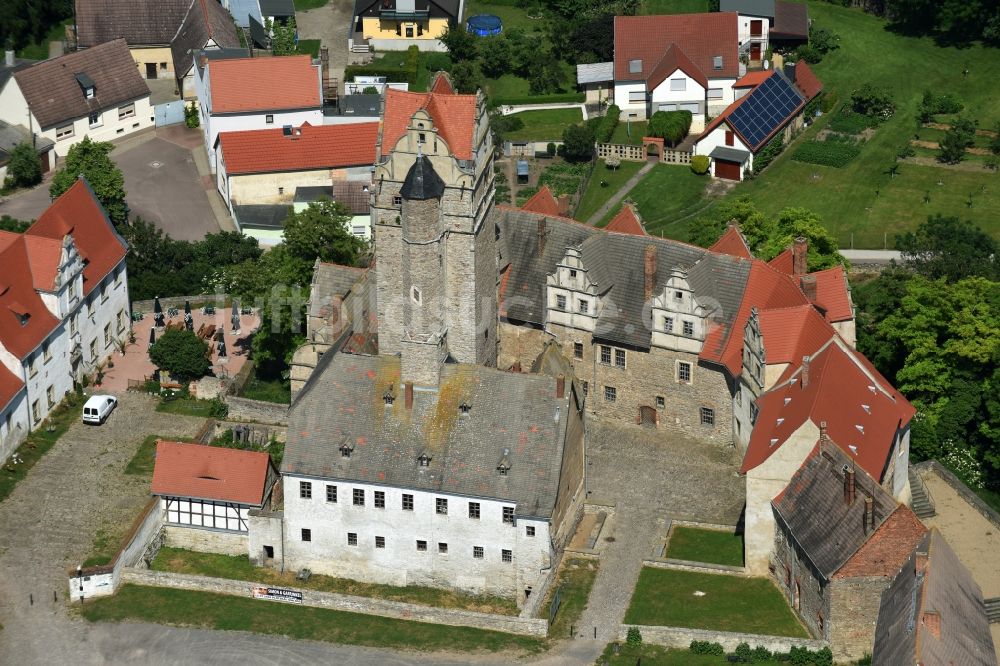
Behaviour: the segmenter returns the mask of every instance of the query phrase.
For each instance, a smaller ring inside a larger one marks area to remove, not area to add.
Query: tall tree
[[[197,379],[205,375],[211,367],[208,344],[191,331],[173,329],[165,332],[149,349],[149,358],[157,367],[184,381]]]
[[[56,173],[50,186],[50,194],[54,200],[73,185],[80,175],[84,176],[113,223],[117,226],[124,224],[127,217],[126,194],[124,186],[124,177],[121,171],[109,156],[114,146],[107,142],[94,142],[86,136],[81,142],[71,147],[66,155],[62,169]]]
[[[921,223],[915,232],[907,232],[897,238],[896,247],[901,253],[904,264],[909,268],[931,279],[943,278],[951,282],[972,276],[980,276],[1000,280],[1000,246],[995,239],[968,220],[962,220],[957,217],[946,217],[938,214]]]
[[[478,46],[477,37],[466,30],[464,25],[456,24],[448,28],[445,33],[438,38],[445,46],[454,63],[476,60],[478,56]]]
[[[286,25],[274,24],[269,18],[265,22],[265,28],[271,36],[271,43],[272,55],[276,56],[293,55],[299,53],[298,47],[296,41],[296,27],[294,18],[291,18]]]

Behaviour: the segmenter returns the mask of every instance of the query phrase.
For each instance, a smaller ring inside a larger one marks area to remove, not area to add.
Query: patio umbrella
[[[237,334],[240,330],[240,316],[237,301],[233,300],[232,305],[232,315],[231,313],[232,331]]]
[[[224,339],[218,343],[218,355],[220,362],[225,362],[227,359],[227,351]]]
[[[216,329],[214,336],[214,340],[217,342],[224,342],[224,328],[220,327]]]
[[[155,328],[151,328],[150,331],[149,341],[149,345],[152,346],[155,342]]]
[[[161,304],[157,296],[154,299],[154,326],[159,328],[164,326],[164,316]]]

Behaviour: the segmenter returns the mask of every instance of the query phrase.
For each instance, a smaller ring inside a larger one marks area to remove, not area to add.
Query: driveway
[[[228,215],[216,191],[213,177],[207,174],[207,162],[202,169],[195,162],[196,151],[205,162],[199,130],[189,130],[180,125],[126,138],[120,142],[111,157],[124,174],[127,200],[133,218],[137,216],[155,224],[174,239],[190,241],[203,239],[206,234],[219,232],[221,224],[228,221]],[[20,193],[0,203],[0,213],[24,220],[37,219],[51,203],[49,194],[50,177],[33,190]],[[209,196],[217,197],[219,205],[214,208]]]
[[[344,70],[348,62],[348,40],[352,25],[354,3],[343,0],[329,0],[326,5],[315,9],[296,12],[296,23],[301,39],[321,39],[321,46],[325,46],[329,49],[330,63],[330,78],[338,80],[341,94],[343,93]]]

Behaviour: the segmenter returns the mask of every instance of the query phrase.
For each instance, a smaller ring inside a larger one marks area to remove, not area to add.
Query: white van
[[[117,405],[117,398],[110,395],[94,395],[88,399],[83,408],[83,422],[91,424],[102,424],[108,417]]]

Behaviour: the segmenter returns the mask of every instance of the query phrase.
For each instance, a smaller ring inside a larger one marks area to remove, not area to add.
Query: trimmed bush
[[[630,647],[639,647],[642,643],[642,638],[640,630],[636,627],[630,627],[627,632],[626,644]]]
[[[662,138],[673,147],[682,141],[688,134],[692,120],[692,115],[690,111],[657,111],[651,117],[647,126],[647,135]]]
[[[699,641],[692,641],[689,647],[689,651],[695,654],[708,655],[714,655],[721,656],[725,654],[723,646],[718,643],[706,641]]]
[[[953,114],[961,112],[964,107],[961,101],[953,95],[949,94],[935,95],[931,90],[926,90],[923,95],[919,113],[921,122],[930,122],[936,114]]]
[[[616,105],[612,104],[608,108],[606,113],[603,117],[595,132],[595,139],[597,143],[608,143],[618,124],[620,116],[620,108]]]
[[[709,156],[703,155],[694,155],[691,161],[690,168],[692,172],[698,175],[704,175],[708,173],[710,162]]]
[[[808,141],[798,147],[792,156],[793,160],[801,162],[840,168],[846,165],[860,153],[860,147],[855,143],[847,141],[828,141]]]

